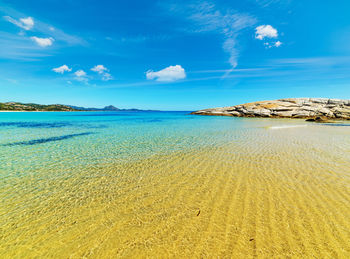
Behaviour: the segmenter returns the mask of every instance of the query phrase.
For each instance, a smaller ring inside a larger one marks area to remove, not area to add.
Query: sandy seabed
[[[169,258],[350,258],[350,138],[349,127],[326,127],[315,130],[304,128],[267,130],[261,135],[247,135],[245,139],[219,146],[205,147],[186,152],[176,152],[131,162],[105,164],[88,167],[72,175],[66,174],[52,179],[41,177],[50,173],[44,170],[34,177],[3,179],[0,191],[1,204],[0,211],[1,230],[0,235],[0,258],[7,258]]]

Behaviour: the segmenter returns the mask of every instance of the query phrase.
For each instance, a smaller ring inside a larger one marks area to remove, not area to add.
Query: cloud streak
[[[45,38],[53,38],[61,45],[87,45],[86,41],[78,36],[69,34],[58,28],[50,24],[45,23],[36,18],[31,17],[8,6],[2,5],[0,8],[0,12],[4,14],[3,18],[9,22],[15,25],[24,30],[21,34],[22,36],[26,36],[26,32],[30,31],[34,33],[40,33],[40,35],[45,35]],[[34,34],[33,36],[38,36]]]
[[[21,19],[17,20],[9,16],[4,16],[4,19],[13,24],[25,30],[31,30],[34,26],[34,19],[31,17],[23,18],[19,18]]]
[[[25,37],[18,35],[0,31],[0,48],[7,51],[0,51],[0,56],[1,58],[17,60],[28,61],[37,61],[41,58],[47,57],[52,55],[52,49],[50,48],[44,51],[43,52],[43,48],[38,45],[33,43],[30,38]]]
[[[199,2],[185,6],[176,6],[170,9],[174,12],[179,13],[183,12],[183,16],[189,17],[187,19],[193,23],[195,29],[190,29],[189,32],[196,33],[214,32],[222,36],[223,40],[222,48],[230,56],[228,61],[232,68],[235,68],[238,64],[239,53],[238,40],[239,35],[246,29],[255,25],[257,21],[256,18],[251,15],[245,13],[241,13],[231,9],[227,9],[223,11],[217,8],[216,5],[208,2]]]

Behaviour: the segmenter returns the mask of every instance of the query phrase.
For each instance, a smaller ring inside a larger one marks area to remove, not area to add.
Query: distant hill
[[[81,111],[129,111],[133,112],[142,111],[157,111],[155,110],[144,110],[132,108],[133,109],[120,109],[112,105],[106,106],[103,108],[89,108],[81,107],[77,106],[67,105],[74,109]]]
[[[72,106],[57,104],[43,105],[39,104],[29,103],[9,102],[5,102],[7,103],[0,103],[0,112],[1,110],[10,111],[78,111],[78,110],[71,107]]]
[[[69,106],[74,109],[81,111],[120,111],[120,109],[112,105],[107,106],[103,108],[89,108],[76,106],[70,105],[66,105]]]
[[[112,105],[107,106],[103,108],[88,108],[70,105],[54,104],[49,105],[45,105],[30,103],[11,102],[7,102],[5,103],[0,103],[0,111],[135,111],[133,112],[140,111],[152,111],[154,110],[150,110],[128,109],[120,109]]]

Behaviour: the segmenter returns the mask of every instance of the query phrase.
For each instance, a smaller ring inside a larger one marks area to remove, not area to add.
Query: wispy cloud
[[[230,69],[217,69],[215,70],[203,70],[191,71],[187,73],[190,74],[208,74],[219,73],[223,73],[232,72],[232,70]],[[235,69],[234,72],[237,73],[243,72],[244,73],[248,72],[257,71],[265,70],[267,68],[246,68],[242,69]]]
[[[8,78],[4,79],[13,84],[18,84],[18,80],[10,78]]]
[[[68,34],[58,28],[54,28],[51,24],[42,23],[39,18],[34,18],[18,11],[8,6],[2,5],[0,7],[0,13],[5,20],[15,25],[22,30],[18,33],[10,31],[6,32],[0,32],[0,34],[7,35],[7,38],[0,38],[0,49],[5,50],[1,52],[0,56],[4,58],[12,59],[33,60],[37,60],[42,57],[52,55],[52,53],[48,53],[48,49],[44,51],[42,47],[47,47],[52,45],[55,40],[55,49],[61,46],[86,45],[86,41],[77,36]],[[31,42],[36,42],[36,46]]]
[[[107,73],[103,73],[102,76],[102,80],[104,81],[108,81],[113,80],[113,76],[109,73],[105,72]]]
[[[33,31],[34,33],[37,32],[43,35],[47,35],[54,38],[58,41],[60,41],[70,45],[87,45],[86,41],[79,37],[75,35],[71,35],[66,33],[58,28],[56,28],[49,24],[43,22],[38,19],[35,19],[35,27],[34,24],[34,18],[30,17],[24,18],[12,18],[12,16],[4,16],[4,19],[14,24],[23,29]],[[13,10],[9,8],[4,9],[0,7],[0,12],[4,12],[14,14],[18,17],[25,17],[26,15]]]
[[[43,48],[36,44],[33,44],[32,39],[18,35],[0,31],[0,57],[4,59],[10,59],[28,61],[35,61],[39,60],[44,57],[51,56],[54,50],[50,49],[43,51]]]
[[[293,1],[291,0],[251,0],[254,1],[259,5],[262,7],[270,7],[272,5],[287,5],[291,2]]]
[[[4,19],[13,24],[25,30],[31,30],[34,26],[34,19],[31,17],[23,18],[19,18],[21,19],[17,20],[9,16],[4,16]]]
[[[346,66],[346,67],[350,68],[350,56],[331,56],[329,57],[319,57],[297,58],[292,58],[278,59],[270,61],[271,64],[275,66],[290,66],[303,68],[308,67],[329,67],[338,68]]]
[[[171,9],[172,12],[183,13],[183,16],[193,23],[193,26],[187,29],[189,31],[195,33],[214,32],[221,35],[224,41],[222,46],[223,50],[229,54],[229,62],[232,68],[237,67],[239,55],[238,41],[238,37],[243,30],[251,27],[258,21],[254,16],[231,9],[220,10],[215,4],[208,2],[196,2],[184,6],[174,5]]]

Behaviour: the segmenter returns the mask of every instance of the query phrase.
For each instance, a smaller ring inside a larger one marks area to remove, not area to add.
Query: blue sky
[[[325,97],[350,99],[350,2],[345,0],[335,1],[258,0],[226,1],[221,0],[213,1],[120,1],[62,0],[0,1],[0,102],[9,101],[68,104],[93,107],[101,107],[111,104],[121,108],[134,108],[172,110],[194,110],[204,108],[233,105],[246,102],[291,97]]]

